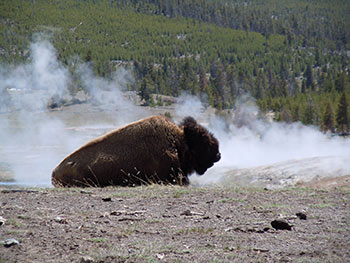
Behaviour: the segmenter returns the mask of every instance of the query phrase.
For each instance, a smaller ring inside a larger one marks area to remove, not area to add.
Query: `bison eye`
[[[216,162],[220,160],[221,159],[221,155],[222,154],[218,153],[216,155]]]

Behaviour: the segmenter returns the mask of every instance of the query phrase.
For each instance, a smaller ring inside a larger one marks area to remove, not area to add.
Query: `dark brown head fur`
[[[197,123],[195,119],[191,117],[186,117],[183,121],[181,125],[183,128],[186,142],[192,155],[191,162],[193,169],[200,175],[204,174],[208,168],[212,167],[214,163],[219,161],[221,157],[219,150],[219,143],[212,133],[211,133],[205,128]]]

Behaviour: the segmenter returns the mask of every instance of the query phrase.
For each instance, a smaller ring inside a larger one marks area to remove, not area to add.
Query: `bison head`
[[[182,126],[183,126],[185,138],[190,151],[192,156],[191,161],[191,165],[196,172],[200,175],[204,174],[208,168],[212,167],[214,163],[219,161],[221,157],[219,150],[219,143],[217,139],[207,129],[200,125],[191,117],[186,117],[183,121]]]

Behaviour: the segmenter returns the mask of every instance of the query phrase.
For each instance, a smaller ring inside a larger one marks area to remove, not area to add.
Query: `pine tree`
[[[344,72],[341,73],[340,72],[335,82],[335,86],[338,91],[341,92],[347,89],[348,83],[348,78],[346,73]]]
[[[90,49],[87,51],[87,53],[84,59],[86,63],[87,62],[90,62],[92,59],[92,53]]]
[[[330,101],[328,101],[325,111],[323,116],[321,129],[325,132],[329,131],[334,132],[335,130],[335,116]]]
[[[150,100],[151,96],[148,87],[149,86],[148,82],[146,78],[145,77],[142,81],[140,89],[138,93],[138,94],[141,98],[141,100],[144,100],[144,105],[147,106],[149,105]]]
[[[305,78],[302,82],[301,91],[301,93],[306,93],[306,82]]]
[[[305,108],[303,116],[302,122],[307,125],[311,125],[314,124],[315,116],[315,104],[313,100],[310,95],[308,102]]]
[[[339,132],[341,133],[345,133],[349,131],[349,124],[348,107],[348,103],[346,93],[347,92],[343,91],[338,104],[337,115],[336,113],[337,127]]]
[[[300,120],[300,108],[299,104],[295,104],[292,109],[292,122],[296,122]]]
[[[309,64],[308,63],[306,70],[304,74],[305,74],[306,82],[306,88],[309,89],[313,89],[314,85],[314,79],[311,65]]]
[[[203,67],[201,65],[200,69],[199,78],[199,95],[202,102],[204,99],[205,94],[208,84],[206,73]]]
[[[286,106],[284,107],[283,108],[280,114],[281,116],[281,120],[282,120],[287,123],[291,123],[292,121],[292,117],[290,109]]]

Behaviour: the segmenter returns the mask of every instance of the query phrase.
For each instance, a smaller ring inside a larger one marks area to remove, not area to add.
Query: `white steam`
[[[31,44],[31,56],[29,62],[23,65],[0,67],[0,153],[2,157],[0,161],[0,180],[9,174],[20,184],[51,186],[51,171],[63,158],[87,141],[117,127],[148,115],[160,113],[157,109],[150,110],[136,105],[133,100],[138,100],[134,93],[125,91],[127,85],[133,81],[130,73],[126,70],[120,69],[115,72],[110,80],[97,77],[89,65],[75,60],[73,76],[70,70],[58,61],[56,51],[49,41],[44,40]],[[277,186],[292,185],[301,180],[310,180],[317,177],[350,175],[350,140],[323,134],[313,127],[306,127],[298,123],[292,124],[278,123],[262,118],[253,100],[247,96],[243,96],[237,103],[234,111],[221,118],[215,116],[215,110],[204,106],[198,98],[188,95],[178,97],[173,114],[177,122],[186,116],[191,115],[208,128],[219,140],[222,159],[203,176],[191,176],[192,182],[200,184],[215,183],[254,185],[268,185]],[[62,109],[47,110],[48,105],[62,101],[75,101],[89,101]],[[78,83],[84,88],[85,92],[79,92],[74,99],[69,91],[79,77]],[[164,112],[170,109],[164,107]]]
[[[66,67],[58,61],[56,51],[50,42],[45,39],[32,44],[30,48],[31,56],[28,63],[16,66],[0,66],[0,154],[2,158],[0,162],[0,178],[7,179],[14,177],[16,182],[20,184],[51,186],[51,171],[65,156],[90,139],[129,121],[133,118],[137,118],[137,111],[135,106],[122,95],[122,90],[130,80],[130,74],[125,70],[115,71],[112,80],[106,80],[96,77],[87,64],[78,63],[76,74],[81,77],[81,84],[87,92],[78,92],[81,98],[73,98],[69,90],[72,85],[73,76]],[[90,100],[90,104],[80,104],[66,110],[48,110],[48,106],[55,102],[63,101],[68,102],[75,100]],[[107,114],[108,110],[114,114]]]
[[[205,112],[206,114],[206,109],[198,98],[188,94],[184,93],[177,98],[176,103],[177,104],[175,110],[177,116],[182,119],[183,118],[190,115],[191,116],[196,119],[201,118],[203,119]]]
[[[236,110],[230,113],[228,122],[212,118],[210,128],[219,139],[222,159],[202,177],[194,178],[194,182],[202,184],[213,183],[230,183],[238,185],[267,186],[273,188],[294,185],[299,182],[306,182],[314,179],[328,177],[336,177],[350,175],[350,140],[336,136],[332,137],[319,131],[317,127],[305,126],[299,123],[287,124],[262,118],[253,99],[244,96],[237,101]]]
[[[7,98],[3,97],[1,100],[3,107],[11,108],[11,110],[26,110],[30,111],[37,110],[44,110],[50,98],[54,95],[62,97],[68,94],[67,88],[70,82],[69,71],[56,59],[56,52],[53,46],[47,41],[40,41],[32,44],[30,48],[31,54],[30,63],[6,69],[1,67],[0,75],[2,86],[1,84],[0,93]]]

